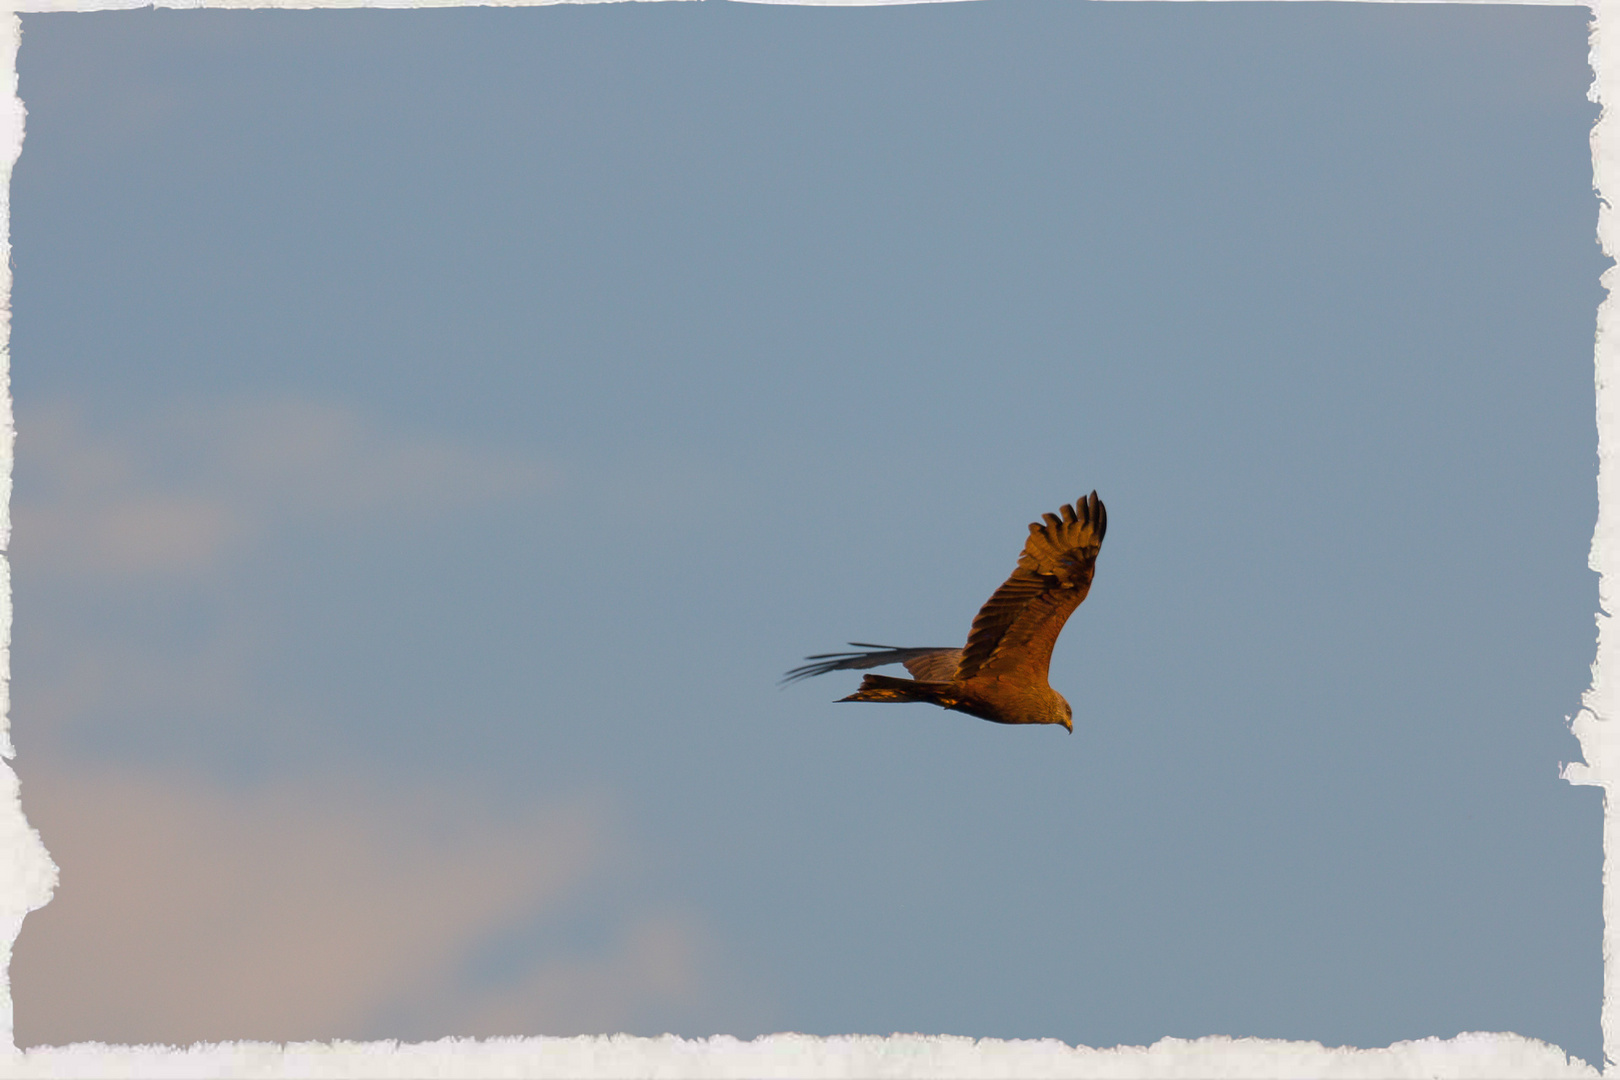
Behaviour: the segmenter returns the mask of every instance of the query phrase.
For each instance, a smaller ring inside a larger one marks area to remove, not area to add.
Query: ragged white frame
[[[442,1041],[430,1044],[218,1044],[188,1048],[81,1046],[20,1051],[15,1047],[9,978],[0,979],[0,1075],[253,1076],[798,1076],[1135,1076],[1538,1077],[1593,1074],[1594,1069],[1545,1044],[1502,1033],[1408,1042],[1377,1050],[1329,1049],[1310,1043],[1235,1038],[1167,1039],[1150,1046],[1094,1050],[1050,1041],[1005,1042],[938,1036],[843,1037],[771,1036],[745,1043],[723,1036],[699,1040],[598,1037]],[[1590,562],[1599,575],[1598,648],[1590,687],[1574,726],[1587,762],[1566,767],[1567,781],[1604,787],[1603,953],[1604,957],[1603,1045],[1608,1067],[1620,1072],[1620,889],[1613,878],[1620,852],[1620,808],[1609,796],[1620,777],[1620,625],[1611,614],[1620,591],[1620,308],[1610,294],[1597,310],[1594,364],[1600,459],[1598,516]],[[139,0],[31,0],[0,13],[0,200],[0,501],[0,545],[9,546],[14,431],[9,393],[10,267],[10,175],[22,147],[25,111],[16,89],[21,12],[113,10],[147,6]],[[0,960],[6,967],[24,916],[50,899],[57,871],[23,813],[9,732],[10,561],[0,555],[0,757],[0,910]],[[1620,120],[1605,107],[1591,137],[1595,187],[1600,200],[1598,235],[1605,253],[1620,258],[1620,219],[1603,193],[1620,190]],[[1596,76],[1591,95],[1600,105],[1620,99],[1620,0],[1592,0],[1591,60]],[[455,0],[160,0],[159,7],[316,8],[462,6]],[[807,0],[820,3],[911,2],[917,0]],[[492,0],[512,7],[536,0]],[[1601,279],[1612,290],[1615,268]]]

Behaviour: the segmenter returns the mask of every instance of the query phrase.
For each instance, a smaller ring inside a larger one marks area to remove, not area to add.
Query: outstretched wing
[[[956,677],[961,680],[991,674],[1023,678],[1045,684],[1053,646],[1069,615],[1084,600],[1092,580],[1095,562],[1106,528],[1106,510],[1094,491],[1089,496],[1061,509],[1060,514],[1044,514],[1044,523],[1034,523],[1015,571],[996,591],[975,617]]]
[[[813,662],[790,670],[782,680],[783,684],[836,670],[872,668],[895,663],[902,663],[915,679],[927,681],[950,681],[954,676],[963,651],[949,648],[895,648],[867,643],[850,642],[850,646],[869,651],[817,654],[805,658]]]

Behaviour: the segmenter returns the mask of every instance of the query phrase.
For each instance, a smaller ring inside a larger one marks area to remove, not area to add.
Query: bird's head
[[[1059,695],[1059,703],[1061,707],[1061,718],[1057,721],[1063,725],[1071,735],[1073,732],[1073,726],[1072,722],[1073,710],[1069,703]]]

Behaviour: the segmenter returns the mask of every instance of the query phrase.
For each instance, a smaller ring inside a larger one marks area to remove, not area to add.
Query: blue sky
[[[26,807],[64,870],[59,897],[24,926],[15,967],[19,1042],[586,1032],[929,1031],[1109,1044],[1225,1032],[1367,1045],[1465,1030],[1512,1030],[1597,1054],[1599,797],[1557,779],[1592,656],[1595,580],[1584,564],[1596,507],[1591,355],[1597,272],[1584,9],[996,3],[843,10],[683,4],[386,13],[146,12],[26,16],[20,70],[29,131],[14,180],[14,389],[17,405],[15,729]],[[1051,681],[1076,707],[1076,734],[1001,728],[937,710],[834,705],[855,679],[775,686],[797,658],[854,640],[952,645],[1013,564],[1027,522],[1096,487],[1111,514],[1094,590],[1058,644]]]

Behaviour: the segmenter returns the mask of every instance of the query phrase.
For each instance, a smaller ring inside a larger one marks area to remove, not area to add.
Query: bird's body
[[[862,651],[814,655],[809,663],[787,673],[786,682],[844,669],[863,669],[901,662],[913,679],[867,674],[857,692],[841,701],[927,702],[1002,724],[1059,724],[1072,732],[1072,708],[1047,682],[1051,651],[1066,620],[1088,593],[1106,524],[1106,511],[1095,492],[1034,524],[1014,572],[979,610],[964,648],[894,648],[851,642]]]

